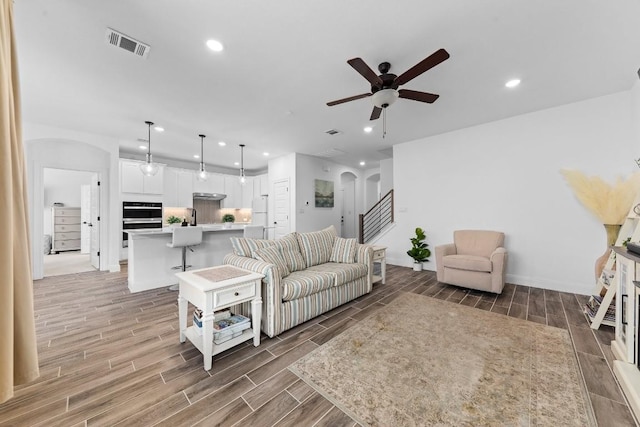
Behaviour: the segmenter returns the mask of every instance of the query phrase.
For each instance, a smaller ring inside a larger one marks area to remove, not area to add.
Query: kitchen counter
[[[128,286],[131,292],[137,292],[169,286],[178,282],[175,273],[181,272],[181,268],[175,269],[171,267],[181,266],[182,254],[181,248],[168,248],[167,244],[171,242],[173,227],[166,227],[161,229],[142,230],[129,232],[128,261]],[[187,264],[192,266],[191,269],[197,269],[221,265],[225,255],[232,252],[230,237],[243,237],[245,224],[233,224],[230,228],[226,228],[221,224],[203,224],[203,240],[201,244],[193,247],[193,252],[187,250]]]

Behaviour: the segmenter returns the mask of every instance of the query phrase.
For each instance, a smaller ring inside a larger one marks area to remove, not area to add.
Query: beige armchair
[[[500,294],[504,288],[506,266],[508,255],[504,247],[504,233],[495,231],[481,230],[459,230],[454,232],[454,243],[435,247],[437,274],[437,281]]]

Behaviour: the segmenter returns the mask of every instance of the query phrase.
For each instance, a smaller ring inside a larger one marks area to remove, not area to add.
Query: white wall
[[[100,234],[101,270],[119,271],[120,211],[118,140],[100,135],[23,122],[23,138],[26,156],[29,197],[31,238],[32,242],[33,278],[38,279],[43,277],[43,223],[40,208],[33,208],[44,206],[44,191],[43,172],[45,168],[68,169],[98,173],[101,182],[100,203],[101,223]]]
[[[381,197],[387,194],[393,187],[393,158],[380,160],[380,193]]]
[[[594,261],[605,251],[606,237],[603,227],[577,200],[559,172],[563,168],[578,169],[589,175],[597,175],[612,183],[617,176],[627,176],[637,170],[634,160],[639,155],[636,125],[632,119],[632,106],[636,92],[627,91],[502,120],[394,146],[394,183],[397,226],[377,243],[388,245],[388,261],[393,264],[409,266],[411,260],[405,253],[410,247],[409,239],[417,225],[425,229],[430,247],[451,242],[453,230],[470,228],[500,230],[506,232],[506,246],[509,253],[507,280],[513,283],[587,294],[594,290]],[[424,267],[435,271],[435,255]]]
[[[88,172],[68,170],[45,168],[43,172],[44,192],[43,227],[44,234],[52,235],[51,212],[51,206],[57,202],[62,203],[68,207],[80,207],[81,197],[81,185],[90,185],[92,173]]]

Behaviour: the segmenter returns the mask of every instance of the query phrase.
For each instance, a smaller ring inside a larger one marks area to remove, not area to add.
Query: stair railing
[[[359,243],[365,243],[371,240],[386,226],[394,222],[394,198],[393,196],[394,190],[392,189],[364,214],[359,215]]]

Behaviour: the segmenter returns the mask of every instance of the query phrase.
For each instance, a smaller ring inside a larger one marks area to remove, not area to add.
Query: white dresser
[[[58,253],[61,251],[80,250],[81,246],[81,232],[80,207],[52,207],[52,253]]]

